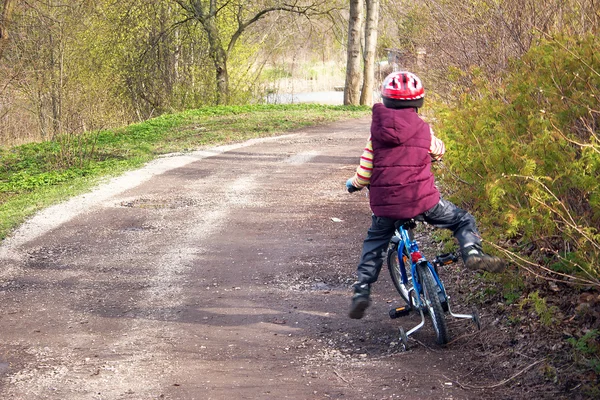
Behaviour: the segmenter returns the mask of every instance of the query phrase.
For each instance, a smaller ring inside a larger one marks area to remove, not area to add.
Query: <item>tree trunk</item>
[[[218,29],[215,24],[217,24],[213,16],[202,21],[203,26],[206,33],[210,48],[209,53],[214,64],[216,75],[217,94],[216,103],[218,105],[228,104],[229,98],[229,82],[227,64],[228,55],[223,46]]]
[[[14,0],[4,0],[4,4],[0,16],[0,59],[8,40],[8,28],[7,28],[13,8],[14,4]]]
[[[379,8],[380,0],[366,0],[367,7],[366,12],[365,41],[364,68],[364,74],[363,85],[359,104],[371,106],[373,103],[373,95],[375,68],[375,60],[377,43],[378,29]]]
[[[308,17],[326,13],[318,8],[326,2],[319,1],[302,2],[292,1],[289,5],[287,1],[261,2],[266,4],[260,7],[245,1],[236,2],[211,0],[173,0],[182,7],[185,12],[190,18],[200,22],[209,42],[209,56],[215,65],[217,90],[216,99],[217,104],[225,104],[230,103],[231,99],[227,61],[237,42],[249,26],[264,18],[268,14],[275,12],[290,12]],[[360,37],[357,33],[358,47],[357,55],[360,55]],[[224,26],[220,27],[217,20],[223,25],[225,20],[230,22],[230,26]],[[362,0],[355,0],[360,5],[361,15],[362,19]],[[224,20],[218,18],[219,15],[226,15]],[[237,21],[237,26],[231,26],[232,21]],[[234,31],[231,35],[224,32]],[[356,29],[361,29],[359,23]],[[248,14],[256,13],[252,16]],[[223,45],[228,42],[227,46]]]
[[[227,53],[221,48],[216,48],[213,57],[216,73],[217,95],[216,104],[219,105],[224,105],[229,103],[229,79],[227,65]]]
[[[350,11],[348,37],[346,80],[344,92],[344,105],[358,105],[360,98],[361,70],[361,35],[363,20],[363,0],[350,0]]]

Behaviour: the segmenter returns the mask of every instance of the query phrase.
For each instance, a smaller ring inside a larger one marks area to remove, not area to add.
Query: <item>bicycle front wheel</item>
[[[396,246],[388,251],[387,263],[392,281],[396,289],[408,306],[412,304],[409,291],[412,289],[412,280],[410,268],[409,258],[404,249],[402,256],[404,261],[405,270],[408,280],[407,285],[402,282],[401,266],[399,258],[398,247]]]
[[[423,288],[425,303],[430,315],[438,344],[447,344],[449,337],[444,312],[438,295],[437,286],[431,271],[426,263],[420,263],[417,268],[421,284]]]

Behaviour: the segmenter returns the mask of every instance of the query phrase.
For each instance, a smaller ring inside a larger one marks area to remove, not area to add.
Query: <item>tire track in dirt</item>
[[[343,182],[352,173],[369,130],[367,119],[307,129],[294,134],[165,158],[84,195],[38,214],[0,247],[0,308],[9,311],[1,316],[0,365],[9,365],[0,374],[0,396],[9,399],[245,399],[326,399],[398,399],[483,398],[480,393],[465,393],[444,379],[465,370],[469,360],[463,349],[430,349],[417,346],[407,354],[397,352],[397,321],[387,320],[387,311],[396,296],[384,272],[374,291],[374,303],[365,320],[348,320],[349,287],[370,213],[364,197],[345,194]]]

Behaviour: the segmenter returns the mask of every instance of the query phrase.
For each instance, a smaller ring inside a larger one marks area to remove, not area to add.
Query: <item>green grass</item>
[[[160,155],[173,152],[191,151],[203,146],[240,142],[253,138],[277,135],[288,131],[344,119],[356,118],[368,115],[369,109],[364,107],[306,105],[256,105],[252,106],[234,106],[208,107],[175,114],[164,115],[145,122],[118,129],[87,133],[79,136],[62,136],[53,141],[29,144],[8,148],[0,148],[0,239],[4,239],[16,227],[37,211],[73,196],[88,191],[103,178],[119,175],[125,171],[137,168]]]

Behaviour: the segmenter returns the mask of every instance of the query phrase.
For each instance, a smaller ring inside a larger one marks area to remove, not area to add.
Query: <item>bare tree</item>
[[[348,35],[347,62],[346,77],[344,92],[344,105],[359,105],[361,77],[361,46],[362,28],[364,16],[364,11],[363,0],[350,0],[350,9]]]
[[[14,4],[14,0],[4,0],[2,10],[0,16],[0,59],[2,56],[2,54],[7,42],[8,38],[8,28],[7,28],[13,8]]]
[[[510,66],[512,60],[520,58],[540,38],[540,32],[551,34],[556,33],[574,35],[597,33],[600,22],[600,3],[596,0],[483,0],[475,2],[467,2],[460,0],[425,0],[419,3],[406,0],[386,0],[391,3],[394,20],[398,22],[398,28],[404,28],[405,39],[415,47],[427,48],[427,73],[430,81],[434,80],[439,90],[460,94],[456,90],[460,87],[466,88],[471,84],[471,71],[482,70],[492,79],[502,80],[504,71]],[[448,68],[462,71],[461,85],[448,84]]]
[[[365,42],[364,63],[364,72],[363,85],[360,98],[360,105],[372,105],[373,101],[373,92],[375,69],[375,58],[376,54],[378,30],[379,10],[380,3],[379,0],[366,0],[366,6]]]
[[[281,11],[296,13],[308,16],[326,13],[328,11],[321,9],[328,3],[323,0],[318,0],[306,3],[296,0],[290,2],[278,1],[266,3],[271,5],[260,6],[244,1],[192,0],[173,0],[182,7],[188,17],[183,22],[198,21],[206,34],[209,45],[209,55],[213,62],[216,74],[217,96],[217,104],[225,104],[230,101],[229,97],[230,93],[228,68],[227,64],[229,57],[241,36],[250,26],[263,18],[270,13]],[[228,36],[224,31],[231,29],[222,29],[227,22],[234,22],[234,33]],[[231,16],[231,21],[225,21],[226,15]]]

